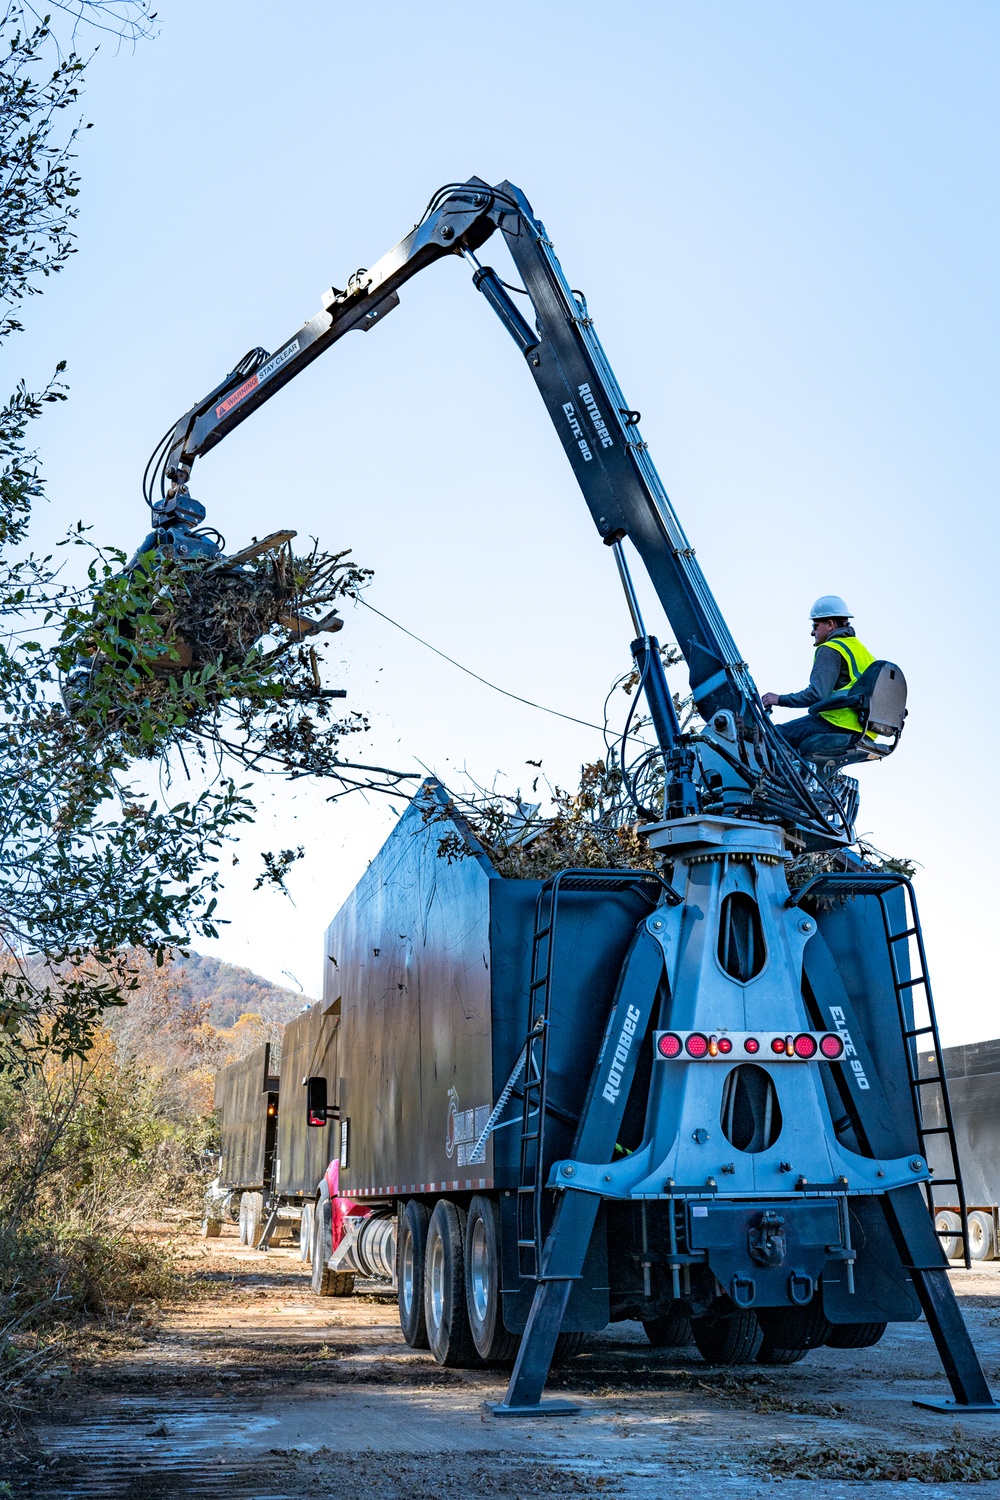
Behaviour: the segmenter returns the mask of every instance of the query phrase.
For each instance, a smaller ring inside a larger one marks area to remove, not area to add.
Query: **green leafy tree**
[[[160,955],[197,937],[216,937],[220,852],[235,830],[254,817],[249,785],[235,780],[245,769],[335,777],[334,797],[356,784],[394,786],[398,777],[340,759],[341,738],[366,727],[363,715],[336,716],[307,623],[333,599],[356,592],[368,576],[343,553],[294,558],[286,548],[235,572],[202,562],[187,568],[149,556],[129,572],[121,554],[92,552],[86,585],[74,591],[52,561],[26,551],[31,508],[43,489],[30,432],[48,402],[66,399],[60,364],[46,388],[35,392],[19,381],[0,412],[0,608],[9,630],[0,643],[0,1068],[20,1065],[42,1043],[68,1056],[85,1052],[101,1012],[125,999],[134,980],[126,952],[135,947]],[[21,332],[24,305],[71,257],[79,182],[72,155],[82,126],[77,113],[86,59],[56,43],[46,20],[13,2],[0,15],[0,344]],[[85,4],[60,6],[73,28],[83,21],[134,38],[148,33],[154,18],[144,4]],[[264,878],[282,884],[294,850],[266,859]],[[187,795],[174,802],[169,790],[183,770]],[[70,542],[90,546],[80,525]],[[280,626],[292,605],[291,628]]]

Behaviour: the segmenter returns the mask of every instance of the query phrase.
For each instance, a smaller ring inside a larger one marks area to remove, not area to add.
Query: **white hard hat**
[[[832,618],[851,618],[852,614],[843,598],[835,595],[825,595],[819,597],[813,605],[810,614],[812,620]]]

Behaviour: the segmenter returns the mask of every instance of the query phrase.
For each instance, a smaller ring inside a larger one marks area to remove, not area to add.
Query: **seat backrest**
[[[906,713],[907,686],[903,672],[895,663],[877,659],[861,674],[852,691],[852,695],[861,693],[867,710],[865,729],[877,734],[896,737],[901,733]]]

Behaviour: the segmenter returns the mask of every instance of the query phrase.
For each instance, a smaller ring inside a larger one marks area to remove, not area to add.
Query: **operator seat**
[[[820,774],[826,777],[848,766],[884,759],[896,749],[906,718],[907,686],[902,670],[894,663],[878,659],[868,667],[849,691],[835,695],[810,707],[809,713],[815,716],[832,707],[849,707],[855,709],[863,727],[851,746],[844,750],[841,735],[819,733],[805,742],[801,752],[805,758],[814,762]],[[873,733],[888,741],[881,743],[868,736]]]

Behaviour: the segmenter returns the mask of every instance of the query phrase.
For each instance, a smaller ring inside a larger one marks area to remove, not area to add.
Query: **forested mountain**
[[[286,1022],[313,1002],[313,997],[276,985],[249,970],[206,955],[191,952],[186,959],[178,955],[172,966],[178,997],[186,1004],[209,1003],[207,1018],[215,1027],[231,1027],[243,1013],[259,1013],[268,1021]]]

